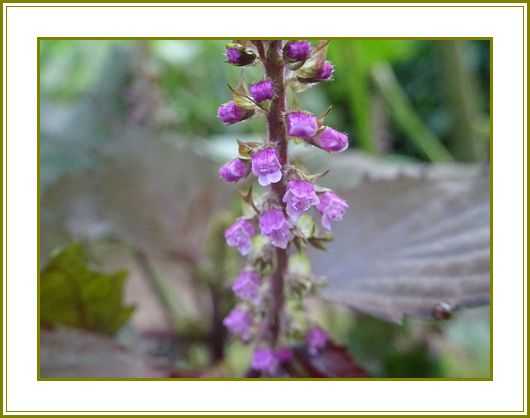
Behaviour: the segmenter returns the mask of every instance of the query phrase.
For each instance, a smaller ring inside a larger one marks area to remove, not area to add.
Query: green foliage
[[[435,162],[444,161],[452,161],[453,158],[440,141],[424,124],[415,111],[398,82],[390,66],[386,64],[381,64],[373,70],[373,78],[381,93],[390,111],[391,116],[397,126],[406,136],[414,147],[421,152],[431,161]]]
[[[334,96],[338,96],[339,100],[346,102],[350,109],[355,133],[361,149],[371,152],[377,152],[378,148],[372,125],[372,111],[371,106],[373,97],[370,84],[370,72],[375,65],[382,62],[393,62],[408,59],[414,54],[416,47],[415,41],[375,40],[338,40],[331,43],[329,54],[332,60],[340,71],[337,77],[337,82],[330,87]]]
[[[110,51],[110,47],[117,41],[99,41],[71,40],[51,41],[45,40],[40,42],[41,80],[41,91],[49,97],[63,101],[75,100],[80,94],[85,93],[90,86],[97,80],[106,58]]]
[[[75,243],[64,248],[54,256],[40,274],[40,303],[41,325],[46,326],[61,325],[93,331],[106,334],[113,334],[127,322],[134,310],[134,306],[127,306],[123,304],[123,291],[127,273],[123,271],[107,274],[93,270],[89,264],[89,260],[83,245]]]
[[[443,374],[435,358],[430,353],[425,341],[416,338],[408,324],[400,325],[389,323],[367,316],[359,315],[354,327],[350,330],[349,341],[349,347],[356,358],[369,369],[369,373],[373,376],[396,377],[439,377]]]

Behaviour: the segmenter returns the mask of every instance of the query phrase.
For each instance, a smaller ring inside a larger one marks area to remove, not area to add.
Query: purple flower
[[[244,66],[250,64],[254,62],[256,57],[254,53],[249,50],[245,50],[242,46],[236,47],[230,46],[232,47],[226,47],[225,52],[225,56],[228,63],[238,66]]]
[[[319,195],[320,202],[317,207],[317,208],[322,215],[322,225],[326,230],[331,230],[331,225],[330,221],[340,221],[343,217],[346,210],[349,206],[344,200],[339,197],[333,192],[325,192]]]
[[[311,182],[302,180],[292,180],[288,182],[287,190],[283,197],[283,202],[287,203],[286,211],[290,218],[295,221],[305,212],[310,209],[311,206],[315,206],[319,203],[319,199],[315,191],[314,186]]]
[[[272,99],[274,94],[272,81],[267,79],[256,83],[249,86],[249,90],[252,97],[258,103],[263,101]]]
[[[284,49],[284,56],[287,60],[295,62],[298,61],[305,61],[310,57],[311,53],[311,44],[307,41],[290,41],[285,44]]]
[[[250,170],[250,162],[237,158],[226,163],[220,167],[219,171],[219,175],[223,180],[227,182],[232,183],[236,182],[244,178],[249,174]]]
[[[316,135],[318,128],[318,122],[317,117],[312,114],[304,112],[292,112],[287,115],[287,128],[289,136],[297,137],[305,139],[308,139]]]
[[[244,340],[248,340],[251,335],[251,328],[253,323],[253,319],[251,315],[246,311],[240,308],[236,307],[227,315],[223,321],[224,326],[228,328],[231,333],[238,336]]]
[[[238,218],[235,223],[230,226],[225,232],[225,238],[228,246],[238,248],[239,252],[244,256],[249,254],[252,248],[252,237],[256,234],[256,230],[252,222],[246,219],[242,218]]]
[[[312,143],[316,146],[326,151],[331,152],[340,152],[344,151],[348,148],[349,144],[348,138],[347,134],[338,131],[330,127],[326,127],[313,139]]]
[[[273,350],[267,348],[261,347],[257,347],[254,351],[252,359],[252,368],[259,371],[264,372],[268,374],[275,374],[279,366],[279,362]]]
[[[231,125],[249,118],[253,113],[253,111],[247,110],[237,106],[232,100],[228,102],[223,104],[218,108],[217,117],[226,125]]]
[[[332,64],[328,61],[324,61],[322,65],[318,68],[316,73],[315,78],[322,81],[327,80],[331,78],[334,72],[334,68]]]
[[[280,181],[282,177],[281,166],[280,162],[278,158],[278,154],[275,148],[265,148],[252,154],[252,171],[258,178],[258,183],[262,186],[266,186],[272,183],[276,183]]]
[[[273,246],[284,249],[286,249],[289,241],[292,236],[289,229],[290,227],[288,222],[282,210],[275,208],[271,208],[262,213],[259,221],[261,233],[269,238]]]
[[[308,332],[305,337],[306,344],[310,353],[315,354],[326,346],[328,341],[329,337],[326,331],[319,327],[312,327]]]
[[[249,301],[253,302],[257,301],[260,286],[261,282],[261,277],[257,272],[253,271],[246,270],[241,272],[234,282],[232,286],[233,291],[240,299]]]

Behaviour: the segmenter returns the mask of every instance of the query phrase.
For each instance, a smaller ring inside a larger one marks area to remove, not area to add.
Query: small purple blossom
[[[267,348],[261,347],[257,347],[254,351],[252,359],[252,368],[259,371],[264,372],[268,374],[275,374],[278,368],[279,362],[273,350]]]
[[[259,103],[263,101],[272,99],[274,95],[273,84],[271,80],[267,79],[250,85],[249,90],[250,94],[255,101]]]
[[[290,61],[305,61],[310,57],[311,53],[311,44],[307,41],[290,41],[285,44],[284,49],[284,56]]]
[[[274,148],[264,148],[252,154],[252,171],[254,175],[258,177],[258,183],[262,186],[267,186],[272,183],[276,183],[280,181],[282,177],[281,166],[276,149]]]
[[[219,107],[217,112],[217,116],[225,125],[229,125],[237,123],[249,118],[253,113],[253,111],[247,110],[237,106],[234,101],[230,101],[223,104]]]
[[[249,174],[250,170],[250,162],[237,158],[226,163],[220,167],[219,172],[219,177],[227,182],[232,183],[236,182],[244,178]]]
[[[244,256],[249,254],[252,248],[252,237],[256,234],[256,230],[252,222],[247,219],[242,218],[238,218],[225,232],[225,238],[228,246],[238,248],[240,254]]]
[[[241,46],[236,47],[232,46],[227,46],[225,50],[225,55],[227,62],[233,65],[239,66],[243,66],[248,65],[254,62],[256,57],[254,53],[250,50],[246,50]]]
[[[326,331],[319,327],[312,327],[307,333],[305,339],[308,349],[311,354],[316,354],[327,345],[329,337]]]
[[[316,135],[318,128],[318,121],[317,117],[310,113],[297,111],[287,114],[287,128],[289,136],[297,137],[305,139],[309,139]]]
[[[236,307],[227,315],[223,321],[224,326],[228,328],[231,333],[238,336],[244,340],[248,340],[251,335],[251,328],[253,323],[253,319],[250,313],[240,308]]]
[[[261,233],[271,240],[272,245],[279,248],[286,249],[289,241],[291,239],[292,235],[290,231],[290,226],[282,210],[275,208],[271,208],[262,213],[259,221]]]
[[[322,81],[329,80],[332,76],[334,72],[334,66],[328,61],[324,61],[321,66],[317,70],[315,77],[318,80]]]
[[[348,138],[347,134],[338,131],[330,127],[326,127],[313,139],[312,143],[316,146],[326,151],[331,152],[340,152],[344,151],[348,148],[349,144]]]
[[[315,190],[314,186],[311,182],[302,180],[292,180],[288,182],[287,190],[283,197],[283,201],[287,204],[286,210],[291,220],[296,221],[304,212],[308,211],[311,207],[316,205],[320,202]]]
[[[234,282],[232,286],[233,291],[240,299],[253,302],[257,301],[259,294],[259,290],[261,282],[261,277],[257,272],[249,270],[243,270],[239,275]]]
[[[319,195],[320,202],[317,206],[317,208],[322,215],[322,225],[326,230],[331,230],[331,221],[340,221],[343,217],[346,210],[349,206],[343,199],[338,196],[333,192],[325,192]]]

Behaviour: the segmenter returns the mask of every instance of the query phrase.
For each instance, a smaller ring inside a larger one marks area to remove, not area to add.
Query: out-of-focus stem
[[[408,98],[398,82],[391,67],[385,63],[380,63],[373,70],[372,75],[375,86],[380,92],[386,103],[392,118],[396,124],[404,133],[409,141],[428,158],[432,161],[437,162],[453,161],[453,157],[440,141],[425,125],[414,110]]]
[[[141,250],[133,248],[132,250],[132,255],[136,262],[142,274],[149,284],[153,292],[163,308],[167,323],[172,329],[176,329],[179,318],[178,310],[168,294],[167,290],[162,282],[162,280],[158,275],[148,256]]]
[[[457,159],[463,161],[473,161],[485,159],[487,146],[487,133],[481,132],[480,127],[484,125],[484,118],[480,112],[477,99],[476,81],[466,67],[465,62],[465,44],[461,41],[447,41],[440,43],[439,50],[442,61],[442,77],[444,84],[444,89],[453,117],[453,127],[449,147]]]
[[[267,116],[268,132],[268,138],[270,143],[275,145],[278,151],[281,164],[285,166],[288,160],[287,151],[288,146],[287,141],[287,134],[284,116],[286,109],[285,78],[285,71],[281,56],[282,41],[270,41],[264,64],[266,75],[273,83],[275,95],[271,102],[271,105]],[[271,308],[269,320],[269,336],[272,347],[277,344],[281,328],[281,321],[284,304],[284,279],[287,269],[287,250],[277,248],[274,270],[271,279]],[[285,210],[282,200],[286,187],[283,178],[281,182],[273,184],[272,188],[280,205]]]

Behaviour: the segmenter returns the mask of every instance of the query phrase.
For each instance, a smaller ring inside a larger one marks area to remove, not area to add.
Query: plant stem
[[[285,78],[285,71],[281,56],[282,41],[270,41],[264,65],[267,77],[272,80],[275,93],[267,116],[268,134],[269,143],[273,144],[277,149],[281,165],[285,167],[288,161],[287,150],[288,146],[287,141],[287,135],[284,117],[286,109]],[[276,346],[281,329],[281,321],[284,304],[284,277],[286,273],[288,259],[287,254],[287,250],[276,248],[276,261],[271,279],[271,309],[269,323],[269,336],[271,345]],[[285,213],[285,206],[282,200],[286,188],[284,180],[272,185],[272,189],[276,196],[279,204],[280,204]]]

